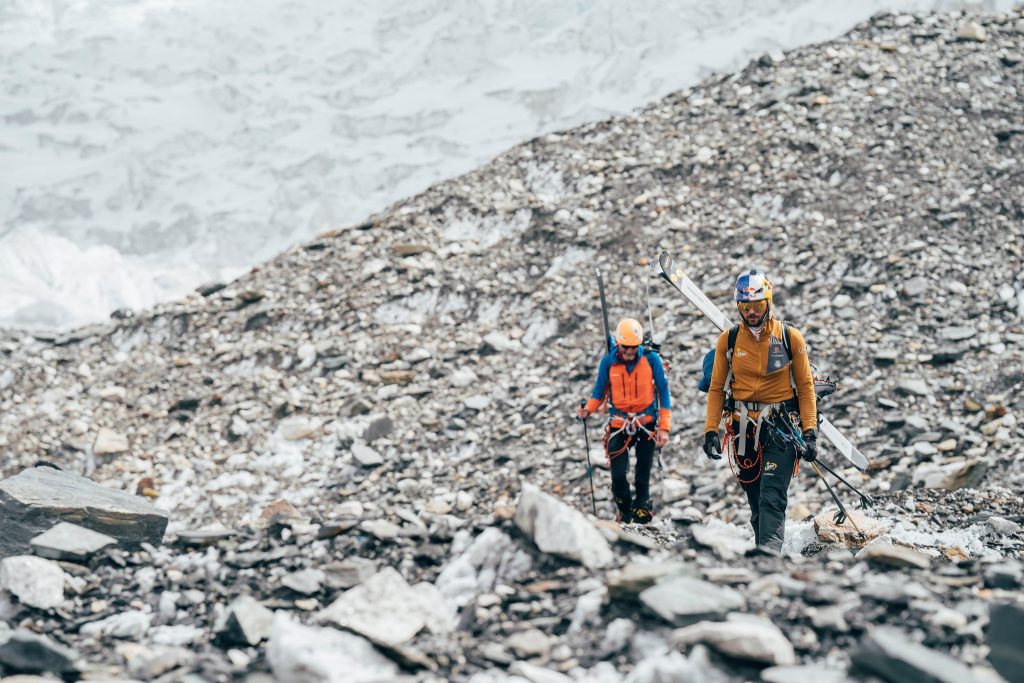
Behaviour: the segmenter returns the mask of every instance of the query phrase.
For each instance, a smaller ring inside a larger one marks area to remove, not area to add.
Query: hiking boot
[[[616,511],[615,521],[621,524],[626,524],[635,522],[632,511],[624,511],[620,509]]]
[[[750,557],[765,556],[777,558],[781,557],[781,551],[770,545],[761,544],[747,550],[744,555],[746,557]]]
[[[650,523],[653,518],[653,511],[649,506],[641,505],[633,506],[632,513],[632,518],[635,523],[645,525]]]

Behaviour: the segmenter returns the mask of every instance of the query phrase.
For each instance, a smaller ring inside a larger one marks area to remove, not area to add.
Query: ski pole
[[[827,489],[832,498],[837,505],[839,509],[833,517],[833,521],[838,525],[843,525],[848,518],[860,538],[864,538],[863,532],[861,531],[853,518],[849,516],[845,507],[823,474],[815,461],[811,461],[812,466]]]
[[[874,504],[874,500],[869,495],[865,494],[855,487],[848,481],[825,463],[819,460],[817,462],[840,481],[860,497],[862,507],[870,507]]]
[[[593,513],[595,517],[597,516],[596,509],[596,504],[593,479],[593,469],[590,458],[589,441],[589,437],[587,427],[587,421],[585,417],[582,420],[585,442],[587,461],[587,470],[589,478]],[[581,409],[586,404],[586,400],[582,400],[580,404]]]

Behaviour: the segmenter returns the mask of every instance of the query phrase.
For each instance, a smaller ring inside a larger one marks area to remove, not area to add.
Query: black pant
[[[755,535],[755,543],[781,551],[785,533],[785,518],[788,501],[787,490],[794,471],[796,460],[796,451],[794,446],[783,441],[769,424],[763,425],[761,438],[762,452],[760,462],[757,457],[757,449],[754,443],[753,424],[748,424],[746,454],[739,457],[738,465],[740,482],[746,494],[751,512],[751,522]]]
[[[640,429],[631,437],[630,446],[635,452],[635,468],[634,481],[636,494],[635,505],[651,509],[649,494],[649,483],[655,448],[654,438]],[[612,492],[619,510],[625,515],[631,512],[634,500],[632,496],[628,479],[629,452],[626,450],[611,458],[610,468],[612,479]],[[610,437],[607,453],[613,454],[623,449],[629,436],[623,431]]]

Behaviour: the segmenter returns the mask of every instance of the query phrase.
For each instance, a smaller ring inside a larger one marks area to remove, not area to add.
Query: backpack
[[[716,352],[713,346],[705,355],[702,364],[702,376],[698,384],[698,389],[705,394],[709,391]],[[730,363],[730,370],[726,380],[727,388],[731,377],[731,359],[740,327],[737,323],[729,331],[727,357]],[[790,329],[792,325],[787,321],[782,321],[783,327],[783,343],[788,358],[791,363],[793,358],[790,342]]]

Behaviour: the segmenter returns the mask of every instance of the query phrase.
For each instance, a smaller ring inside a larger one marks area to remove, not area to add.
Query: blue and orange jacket
[[[647,351],[640,345],[635,361],[628,364],[618,359],[616,347],[602,358],[592,393],[585,407],[591,413],[596,412],[608,398],[613,427],[617,428],[622,426],[625,414],[644,414],[643,424],[657,423],[657,429],[669,431],[671,418],[671,404],[667,379],[661,359],[656,353]]]

